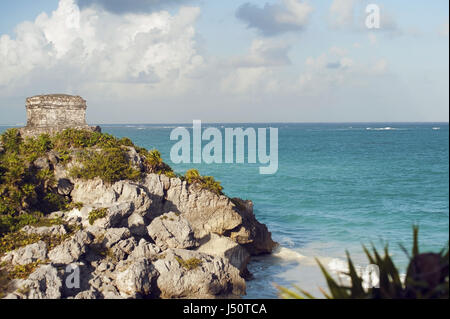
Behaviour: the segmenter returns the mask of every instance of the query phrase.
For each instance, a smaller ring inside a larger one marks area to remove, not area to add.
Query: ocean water
[[[179,126],[189,128],[193,125],[101,125],[104,131],[119,137],[128,136],[136,144],[150,149],[155,148],[160,150],[166,162],[178,172],[183,173],[189,168],[197,168],[204,175],[211,175],[221,182],[227,195],[252,200],[255,206],[255,214],[258,220],[266,224],[280,247],[273,255],[254,258],[249,267],[255,278],[247,283],[247,298],[277,298],[277,291],[274,284],[290,287],[295,284],[320,297],[318,287],[326,287],[314,258],[318,258],[333,272],[345,269],[345,252],[349,251],[354,261],[362,267],[368,264],[362,249],[362,244],[382,248],[388,243],[392,255],[397,264],[406,272],[407,257],[400,247],[400,243],[410,249],[412,240],[412,225],[420,225],[420,244],[423,251],[440,251],[449,241],[449,126],[443,123],[423,124],[419,123],[403,124],[393,123],[353,124],[227,124],[205,125],[219,128],[230,127],[254,128],[275,127],[279,129],[279,169],[276,175],[259,175],[259,164],[173,164],[170,160],[170,149],[176,143],[169,138],[171,130]]]

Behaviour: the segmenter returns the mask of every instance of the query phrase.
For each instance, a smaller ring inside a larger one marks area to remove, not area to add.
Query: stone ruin
[[[79,129],[94,131],[100,131],[100,127],[90,127],[86,121],[86,113],[87,105],[85,100],[79,96],[74,96],[62,94],[54,94],[50,95],[43,95],[26,98],[27,121],[27,125],[19,130],[22,136],[37,136],[41,134],[53,134],[68,128]]]

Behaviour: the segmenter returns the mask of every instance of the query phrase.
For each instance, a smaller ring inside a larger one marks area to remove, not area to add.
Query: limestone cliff
[[[125,159],[140,175],[132,180],[125,178],[111,183],[98,178],[80,178],[70,172],[73,168],[83,164],[79,159],[81,152],[102,152],[97,146],[82,150],[73,146],[62,151],[49,150],[29,165],[52,172],[54,176],[54,192],[69,199],[73,205],[70,210],[52,212],[46,218],[59,223],[48,226],[26,226],[21,231],[21,235],[43,239],[2,254],[0,262],[10,268],[33,265],[37,268],[26,278],[15,279],[9,283],[7,298],[43,299],[70,298],[92,299],[99,298],[219,298],[245,295],[245,278],[250,277],[246,266],[252,255],[270,253],[275,246],[267,227],[256,220],[252,202],[232,198],[201,187],[196,183],[189,184],[186,180],[173,174],[155,173],[148,170],[148,152],[139,151],[126,143],[116,147],[126,153]],[[80,275],[80,287],[70,287],[66,284],[71,269],[77,269]],[[99,136],[98,140],[104,142],[107,137]],[[51,140],[54,145],[65,143]],[[109,145],[118,140],[107,140]]]

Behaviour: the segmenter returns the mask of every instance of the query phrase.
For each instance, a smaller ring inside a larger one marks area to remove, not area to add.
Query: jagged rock
[[[66,235],[67,231],[64,225],[54,225],[56,226],[42,227],[37,227],[27,226],[23,227],[21,231],[27,234],[48,235],[55,236],[59,236]]]
[[[250,255],[245,248],[235,242],[229,238],[213,234],[212,233],[209,240],[198,248],[197,251],[207,254],[223,257],[228,260],[231,264],[240,270],[241,275],[248,275],[247,265],[250,260]]]
[[[157,285],[161,293],[161,298],[213,298],[219,296],[225,297],[240,296],[245,294],[245,283],[244,279],[240,277],[238,269],[233,266],[227,261],[221,257],[213,256],[197,252],[179,249],[169,249],[164,253],[165,257],[154,262],[155,269],[159,272],[159,276],[157,280]],[[181,260],[187,262],[200,261],[199,265],[193,269],[187,269],[180,264]]]
[[[145,236],[147,233],[146,222],[144,218],[144,217],[137,213],[132,213],[129,218],[128,216],[127,224],[126,226],[128,227],[133,235],[140,236]]]
[[[142,258],[134,262],[124,271],[117,274],[116,281],[116,285],[119,291],[124,294],[128,296],[135,296],[136,294],[140,294],[144,296],[148,296],[151,292],[153,279],[157,277],[157,272],[151,263],[146,259]]]
[[[121,181],[109,186],[99,179],[97,178],[89,181],[77,181],[71,194],[73,202],[78,202],[89,205],[100,207],[108,207],[122,203],[132,203],[135,212],[145,216],[148,211],[152,202],[145,190],[137,184],[129,181]]]
[[[163,212],[172,211],[181,213],[189,222],[195,234],[196,238],[200,239],[212,233],[230,237],[238,243],[244,245],[247,250],[253,255],[265,253],[270,253],[276,245],[271,239],[271,235],[266,226],[258,222],[253,213],[253,206],[251,201],[233,200],[225,196],[219,196],[209,190],[201,189],[195,185],[188,185],[185,181],[175,178],[170,179],[164,176],[160,176],[155,174],[148,174],[144,182],[149,193],[155,194],[152,207],[159,207]]]
[[[134,249],[137,245],[136,240],[133,238],[130,238],[120,241],[111,248],[111,251],[117,260],[123,260],[129,255],[133,252]]]
[[[58,272],[56,268],[50,265],[43,265],[30,275],[28,279],[24,281],[24,282],[20,290],[24,294],[23,299],[57,299],[61,298],[61,294],[62,282],[61,278],[58,276]]]
[[[93,235],[94,238],[97,239],[99,238],[103,240],[106,233],[107,229],[101,227],[95,226],[90,226],[84,229],[86,230],[86,231]]]
[[[112,228],[107,230],[105,234],[103,243],[105,247],[110,248],[120,241],[124,240],[130,237],[131,235],[129,229],[125,228]]]
[[[39,242],[23,247],[11,252],[7,253],[0,261],[5,262],[15,265],[27,265],[38,261],[42,261],[46,260],[47,256],[47,246],[45,242],[39,240]]]
[[[236,242],[244,246],[251,255],[255,255],[271,253],[277,245],[277,243],[273,241],[266,225],[259,222],[256,218],[253,211],[253,202],[248,200],[244,201],[235,197],[233,200],[235,204],[236,209],[238,209],[242,218],[242,225],[229,233],[229,237]]]
[[[74,297],[74,299],[89,300],[96,299],[98,296],[98,292],[92,289],[90,290],[81,292]]]
[[[147,229],[149,235],[160,248],[164,250],[170,248],[182,248],[180,249],[191,248],[197,246],[193,231],[187,220],[179,214],[177,214],[172,212],[154,219]]]
[[[266,226],[258,222],[253,213],[253,206],[251,202],[220,196],[206,189],[201,189],[195,185],[189,185],[184,181],[177,178],[169,178],[163,175],[147,174],[144,180],[138,183],[127,181],[122,181],[109,186],[98,179],[87,181],[77,181],[74,189],[71,194],[74,201],[97,207],[108,207],[122,203],[131,203],[134,210],[133,214],[137,214],[144,218],[144,224],[146,219],[152,219],[165,213],[170,212],[182,213],[183,217],[187,219],[197,240],[214,233],[229,237],[246,248],[250,254],[255,255],[271,252],[277,244],[272,241],[271,235]],[[127,222],[122,221],[122,226],[131,227],[134,235],[143,236],[142,220],[134,216]]]
[[[133,211],[133,205],[127,202],[112,206],[108,209],[106,217],[95,221],[94,225],[107,229],[108,228],[117,227],[122,225],[124,221],[126,221],[128,217]]]
[[[78,231],[73,237],[59,245],[49,252],[48,256],[51,261],[56,264],[70,264],[78,260],[86,251],[87,245],[91,244],[93,236],[89,233],[85,231]]]
[[[69,179],[63,178],[58,180],[57,189],[58,194],[65,196],[71,195],[70,194],[74,187],[74,186]]]
[[[157,255],[161,253],[161,249],[157,246],[153,244],[148,242],[144,239],[141,239],[139,243],[131,253],[129,258],[136,260],[140,259],[141,258],[145,258],[150,260],[154,259]]]
[[[96,271],[100,272],[113,271],[114,271],[115,267],[115,265],[113,263],[109,262],[100,262],[96,269]]]

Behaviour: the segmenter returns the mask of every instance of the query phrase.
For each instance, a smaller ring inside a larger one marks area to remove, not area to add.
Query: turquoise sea
[[[313,257],[318,257],[332,272],[345,269],[345,251],[349,251],[355,262],[362,266],[367,265],[361,246],[373,244],[382,248],[388,242],[395,261],[402,267],[406,267],[407,256],[400,248],[399,243],[409,248],[412,240],[412,225],[420,225],[420,242],[423,250],[440,251],[449,241],[449,127],[447,123],[411,123],[407,124],[389,123],[346,124],[218,124],[202,125],[216,127],[222,130],[226,127],[258,128],[275,127],[279,129],[279,169],[277,174],[270,176],[259,174],[259,164],[187,164],[176,165],[170,162],[170,149],[176,143],[169,139],[171,130],[179,126],[191,128],[193,124],[173,125],[102,125],[103,131],[119,137],[128,136],[138,145],[151,149],[156,148],[160,150],[166,162],[178,172],[183,173],[189,168],[197,168],[204,175],[211,175],[221,182],[227,195],[254,201],[256,218],[266,224],[281,247],[274,255],[255,258],[249,267],[255,278],[248,283],[248,298],[277,298],[277,292],[272,283],[277,283],[285,286],[298,285],[318,295],[317,286],[324,287],[324,283]]]

